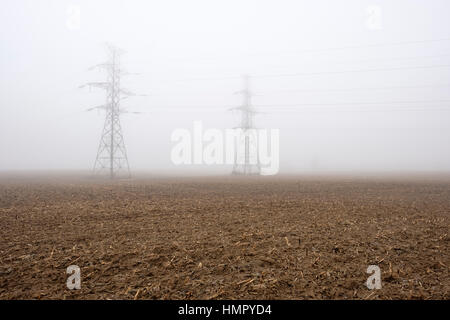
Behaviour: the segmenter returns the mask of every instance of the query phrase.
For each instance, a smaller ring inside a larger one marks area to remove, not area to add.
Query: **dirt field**
[[[0,299],[7,299],[334,299],[450,299],[450,267],[450,178],[408,178],[283,177],[273,178],[260,177],[168,178],[138,179],[114,182],[83,179],[49,179],[2,176],[0,180]],[[367,266],[377,264],[382,270],[382,290],[370,290],[365,286]],[[73,263],[81,268],[81,290],[67,290],[66,285],[66,268]]]

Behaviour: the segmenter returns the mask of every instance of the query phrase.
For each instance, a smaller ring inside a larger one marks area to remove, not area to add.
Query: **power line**
[[[358,69],[350,70],[330,71],[308,72],[290,73],[268,74],[259,74],[252,75],[252,78],[260,78],[258,79],[267,78],[292,77],[317,75],[334,74],[357,73],[384,71],[410,70],[419,69],[449,68],[450,64],[444,64],[442,65],[414,66],[404,67],[392,67],[380,68]],[[173,79],[174,82],[206,81],[236,80],[242,78],[239,76],[224,76],[222,77],[207,77],[187,78]]]
[[[420,40],[402,41],[383,43],[374,44],[354,45],[345,46],[337,47],[322,48],[314,49],[309,49],[296,52],[294,53],[296,54],[311,53],[325,51],[343,50],[350,49],[370,48],[377,47],[393,46],[404,45],[419,44],[424,43],[439,42],[446,41],[450,41],[450,38],[442,38],[440,39],[428,39]]]
[[[365,102],[353,102],[331,103],[310,103],[288,104],[281,104],[259,105],[253,105],[251,106],[261,108],[270,107],[288,107],[311,106],[322,106],[345,105],[376,105],[399,104],[404,104],[427,103],[446,103],[450,102],[450,100],[446,99],[439,100],[417,100],[397,101]],[[214,108],[226,108],[230,110],[240,110],[240,108],[231,107],[230,105],[210,105],[212,104],[204,105],[195,105],[178,105],[158,106],[154,106],[151,108],[176,109],[183,108],[187,109],[192,108],[205,108],[209,109]],[[251,112],[256,113],[255,110]]]
[[[263,56],[273,56],[290,55],[294,56],[309,53],[326,52],[331,51],[353,49],[358,49],[380,47],[398,46],[407,45],[412,45],[417,44],[439,42],[450,41],[450,38],[442,38],[438,39],[432,39],[412,40],[381,43],[355,45],[351,45],[338,47],[334,47],[311,49],[307,49],[299,51],[287,53],[279,52],[254,53],[239,55],[242,56],[252,57]],[[208,57],[194,57],[188,58],[182,57],[170,58],[173,60],[191,60],[191,61],[224,59],[222,57],[216,57],[210,56]],[[228,57],[240,57],[237,55],[233,56]]]
[[[350,49],[369,48],[378,47],[391,46],[406,45],[426,43],[435,42],[450,41],[450,38],[443,38],[439,39],[428,39],[420,40],[402,41],[383,43],[374,44],[358,45],[353,45],[338,47],[334,47],[319,49],[312,49],[304,50],[297,53],[305,53],[325,51],[342,50]]]
[[[444,107],[436,108],[438,107],[416,108],[399,108],[379,109],[381,108],[373,109],[366,109],[368,108],[360,109],[345,109],[339,108],[341,109],[331,108],[309,108],[287,109],[277,109],[272,111],[278,113],[276,114],[289,113],[315,112],[321,113],[319,112],[328,112],[333,111],[341,113],[342,112],[350,112],[354,113],[369,112],[381,112],[385,113],[392,112],[419,112],[423,111],[427,112],[434,111],[444,112],[442,111],[450,112],[450,106],[448,107]]]
[[[397,61],[406,61],[411,60],[428,59],[437,58],[450,57],[449,52],[444,54],[432,55],[421,56],[395,57],[380,57],[372,58],[358,59],[330,60],[318,60],[318,62],[323,63],[330,63],[338,65],[343,64],[353,64],[369,62],[374,62]],[[281,68],[283,67],[287,68],[291,68],[291,66],[281,65],[276,65],[277,68]],[[270,67],[274,67],[271,64]]]
[[[408,57],[395,57],[377,58],[357,59],[348,60],[344,60],[332,61],[334,63],[348,63],[361,62],[382,61],[390,61],[407,60],[411,60],[426,59],[435,58],[450,57],[450,54],[446,53],[447,54],[431,55],[422,56]]]
[[[331,71],[298,73],[273,74],[265,74],[251,76],[257,78],[263,78],[286,77],[307,76],[314,75],[331,74],[354,73],[372,72],[381,71],[388,71],[420,69],[443,68],[450,67],[450,63],[449,65],[436,65],[424,66],[402,67],[376,68],[368,69],[342,70],[344,71]]]
[[[287,107],[310,106],[318,106],[341,105],[372,105],[395,104],[403,104],[426,103],[443,103],[450,102],[450,100],[416,100],[412,101],[395,101],[373,102],[356,102],[334,103],[311,103],[293,104],[289,104],[285,105],[281,104],[271,105],[257,105],[255,106],[261,108],[268,107]]]
[[[289,93],[320,92],[335,92],[358,91],[369,91],[399,89],[407,89],[430,88],[446,88],[450,87],[450,83],[446,85],[428,85],[406,86],[395,86],[373,87],[369,87],[363,88],[365,87],[350,88],[328,89],[291,89],[272,91],[268,91],[259,93],[255,93],[255,96],[264,96],[274,94],[285,93]]]
[[[446,88],[450,87],[450,84],[443,84],[441,85],[437,84],[435,85],[395,86],[369,87],[341,88],[337,89],[292,89],[269,91],[264,91],[256,92],[252,95],[255,97],[285,93],[297,93],[320,92],[330,92],[363,91],[401,89],[407,89],[430,88]],[[183,96],[222,96],[220,97],[228,96],[233,96],[234,94],[230,92],[216,92],[212,93],[206,92],[194,92],[196,93],[188,92],[161,92],[149,94],[148,93],[147,97]]]
[[[293,104],[253,105],[253,107],[262,108],[268,108],[277,111],[285,111],[308,110],[308,108],[299,108],[297,107],[336,106],[363,105],[381,105],[404,104],[429,103],[450,103],[450,100],[425,100],[421,101],[417,100],[418,101],[394,101],[372,102],[357,102],[335,103],[311,103]],[[195,109],[202,110],[206,109],[211,110],[223,109],[232,110],[241,108],[230,108],[230,106],[224,105],[210,105],[206,106],[190,105],[173,105],[169,106],[154,107],[151,109],[162,109],[166,111],[183,110],[189,111],[191,109]],[[385,109],[385,111],[395,110],[399,111],[418,110],[431,110],[429,111],[438,110],[450,110],[450,108],[434,107],[427,107],[425,108],[413,108]],[[323,110],[321,111],[330,110],[339,111],[343,109],[329,108],[309,108],[309,110]],[[355,111],[362,110],[368,110],[366,109],[355,109]]]

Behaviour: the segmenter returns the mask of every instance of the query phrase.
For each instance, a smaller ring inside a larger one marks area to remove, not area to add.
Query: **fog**
[[[99,89],[78,88],[84,83],[105,80],[105,74],[100,70],[88,71],[89,67],[107,60],[104,43],[112,43],[126,51],[121,62],[125,70],[140,74],[123,77],[121,86],[144,96],[131,97],[122,103],[122,107],[142,114],[123,114],[121,120],[131,170],[182,172],[192,170],[228,172],[231,166],[174,166],[170,157],[172,147],[171,134],[177,127],[192,130],[194,121],[202,121],[204,128],[235,128],[240,122],[239,113],[227,111],[241,104],[242,96],[234,94],[243,88],[241,75],[250,74],[254,105],[261,113],[254,117],[257,128],[280,129],[280,173],[335,171],[450,171],[450,4],[447,0],[350,1],[214,0],[116,1],[107,0],[83,1],[42,1],[3,0],[0,12],[0,170],[90,170],[93,166],[104,122],[104,112],[99,110],[87,112],[88,108],[104,103],[106,93]]]

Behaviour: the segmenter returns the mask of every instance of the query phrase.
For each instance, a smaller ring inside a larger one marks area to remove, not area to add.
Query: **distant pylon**
[[[106,116],[94,166],[94,174],[107,173],[111,179],[119,177],[130,178],[130,171],[125,144],[124,142],[120,120],[120,115],[126,111],[120,109],[120,101],[130,95],[135,95],[121,88],[120,85],[121,75],[126,74],[120,67],[120,57],[124,51],[111,45],[107,45],[109,60],[105,63],[97,65],[91,68],[102,68],[106,70],[107,74],[107,82],[94,82],[86,84],[87,86],[100,88],[106,90],[106,104],[89,109],[87,110],[98,109],[102,109],[106,111]]]
[[[243,98],[243,103],[241,107],[233,108],[233,110],[239,110],[241,113],[241,125],[235,129],[240,129],[240,135],[235,144],[235,156],[232,174],[235,175],[259,175],[261,171],[260,161],[258,154],[258,139],[256,129],[253,125],[253,116],[257,113],[252,106],[251,101],[252,95],[250,89],[250,77],[247,75],[243,75],[244,89],[238,93],[242,94]],[[244,153],[240,152],[242,149],[242,145]]]

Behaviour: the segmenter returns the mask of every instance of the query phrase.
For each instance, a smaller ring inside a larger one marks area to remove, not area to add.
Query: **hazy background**
[[[233,94],[243,86],[239,76],[246,73],[252,75],[253,102],[264,112],[255,119],[259,128],[280,128],[280,172],[313,172],[334,170],[377,171],[433,171],[450,170],[450,2],[446,0],[362,1],[205,0],[123,1],[100,0],[82,1],[45,1],[2,0],[0,12],[0,170],[71,169],[91,169],[94,163],[105,114],[96,111],[86,112],[87,108],[102,104],[105,100],[103,90],[78,89],[82,83],[105,80],[102,71],[87,71],[89,67],[106,60],[104,42],[111,42],[127,51],[122,60],[124,68],[141,75],[122,78],[123,87],[148,97],[134,97],[123,103],[129,110],[147,112],[140,115],[123,115],[122,124],[131,170],[174,170],[170,160],[171,132],[177,128],[192,128],[193,120],[202,120],[205,127],[230,128],[239,124],[239,115],[226,110],[240,104],[241,97]],[[369,8],[381,8],[381,21]],[[193,170],[202,168],[182,166],[175,170]],[[216,167],[219,172],[227,172],[230,167]],[[295,76],[261,76],[292,74],[302,74]],[[76,12],[80,9],[79,25]]]

